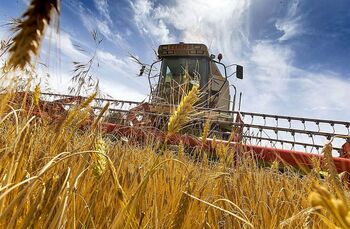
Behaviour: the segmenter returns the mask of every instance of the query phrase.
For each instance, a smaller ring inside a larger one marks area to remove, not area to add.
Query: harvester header
[[[226,64],[222,62],[222,54],[210,55],[208,48],[205,44],[189,43],[168,44],[160,45],[158,49],[159,58],[149,66],[148,75],[150,94],[148,102],[138,102],[97,98],[92,105],[94,111],[103,110],[108,101],[110,107],[103,126],[106,132],[135,141],[146,141],[150,136],[160,142],[166,142],[173,145],[179,145],[181,141],[191,154],[192,149],[204,149],[215,155],[216,150],[215,143],[228,145],[233,149],[238,160],[244,153],[249,152],[262,163],[267,165],[276,161],[283,164],[287,164],[301,170],[313,168],[315,159],[320,160],[320,166],[324,165],[322,153],[324,143],[332,138],[332,146],[333,154],[339,153],[341,157],[333,159],[338,172],[350,172],[350,141],[343,138],[350,139],[350,122],[317,119],[248,112],[241,111],[240,107],[236,110],[236,96],[237,90],[234,79],[229,77],[235,75],[237,79],[243,79],[243,66],[236,64]],[[190,119],[177,135],[169,137],[167,125],[174,109],[180,104],[184,97],[194,86],[198,87],[200,91],[195,113],[191,115]],[[53,121],[60,114],[67,114],[66,108],[81,102],[82,97],[65,95],[45,94],[36,113],[41,116],[52,116]],[[27,98],[28,108],[32,103],[32,98],[19,94],[18,104],[23,104],[21,98]],[[207,139],[201,139],[204,128],[208,129]],[[143,65],[140,71],[140,77],[147,66]],[[93,112],[92,116],[97,115]]]
[[[183,43],[182,42],[177,44],[172,44],[160,45],[158,51],[158,53],[160,57],[179,56],[194,56],[209,57],[209,54],[207,46],[203,44],[192,44],[194,43],[189,44]]]

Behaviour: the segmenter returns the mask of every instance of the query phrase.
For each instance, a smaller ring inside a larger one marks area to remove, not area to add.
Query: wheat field
[[[206,151],[199,149],[194,153],[203,155],[200,161],[190,156],[181,144],[175,148],[151,138],[143,142],[129,141],[104,133],[100,125],[103,120],[103,114],[94,118],[88,128],[81,128],[90,118],[91,109],[90,104],[96,94],[92,94],[88,99],[72,108],[62,119],[53,121],[44,116],[40,117],[34,112],[39,106],[40,85],[36,86],[32,97],[26,98],[22,102],[14,101],[18,87],[18,77],[27,78],[25,92],[34,86],[31,77],[26,76],[25,66],[31,65],[40,52],[40,44],[46,27],[59,12],[59,1],[32,0],[21,22],[16,25],[16,35],[11,42],[7,43],[8,60],[2,70],[1,86],[0,116],[0,228],[350,228],[350,210],[349,191],[335,172],[331,156],[331,145],[327,144],[323,151],[327,159],[327,175],[321,179],[316,161],[314,170],[303,175],[288,168],[281,174],[277,162],[267,167],[261,167],[251,156],[242,157],[233,164],[233,156],[236,152],[228,150],[227,146],[218,144],[217,148],[218,158],[214,160],[209,159]],[[197,112],[193,106],[198,96],[198,90],[195,86],[182,100],[179,107],[172,115],[168,124],[168,135],[175,133],[188,121],[189,113]],[[204,128],[203,139],[208,135],[208,128]]]
[[[345,197],[344,201],[339,193],[335,192],[331,195],[328,190],[334,190],[332,179],[320,180],[316,173],[311,173],[302,177],[292,171],[281,174],[276,167],[266,168],[258,167],[252,158],[243,159],[234,167],[223,158],[214,162],[204,160],[197,162],[188,157],[180,148],[176,151],[167,148],[156,142],[148,142],[144,144],[128,143],[103,135],[97,129],[81,131],[78,127],[87,109],[75,110],[61,123],[49,124],[18,111],[3,113],[0,126],[1,158],[0,174],[1,178],[0,201],[0,225],[4,228],[47,228],[51,227],[78,228],[237,228],[326,228],[334,226],[349,226],[348,192],[341,187],[336,187]]]

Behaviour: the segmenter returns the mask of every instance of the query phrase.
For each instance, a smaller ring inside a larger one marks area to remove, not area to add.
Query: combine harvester
[[[216,151],[212,143],[214,135],[219,144],[225,144],[238,151],[250,152],[258,159],[269,164],[276,161],[301,169],[312,169],[314,159],[319,159],[323,165],[323,157],[320,152],[327,141],[332,139],[334,160],[338,172],[350,172],[350,155],[346,154],[350,147],[350,143],[346,140],[350,135],[350,122],[275,115],[240,111],[241,101],[241,92],[239,98],[238,110],[236,109],[237,91],[235,85],[229,83],[229,78],[234,75],[239,79],[243,79],[243,66],[233,64],[228,66],[222,63],[222,55],[218,54],[217,61],[215,55],[209,55],[208,48],[203,44],[190,44],[181,43],[177,44],[160,45],[158,51],[159,60],[147,67],[143,65],[140,71],[140,76],[147,72],[150,88],[150,97],[148,103],[97,98],[94,101],[93,108],[98,112],[108,101],[110,105],[104,126],[106,132],[132,140],[143,141],[151,136],[162,142],[166,140],[169,144],[178,145],[181,141],[187,147],[191,148],[200,147],[212,151]],[[182,97],[194,86],[199,86],[201,94],[199,101],[196,105],[196,113],[189,124],[178,134],[167,135],[167,125],[171,111],[178,105]],[[83,98],[66,95],[43,93],[41,99],[51,106],[57,107],[56,111],[65,109],[74,102]],[[211,122],[209,138],[203,141],[199,138],[207,118]],[[156,64],[160,66],[160,71],[153,75]],[[234,91],[231,100],[230,88]],[[340,153],[341,157],[334,157]]]

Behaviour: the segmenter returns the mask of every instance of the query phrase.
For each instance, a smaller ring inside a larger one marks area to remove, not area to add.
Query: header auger
[[[243,79],[243,67],[236,64],[226,65],[222,63],[222,57],[220,53],[216,61],[214,55],[210,55],[207,47],[203,44],[190,44],[180,43],[178,44],[160,45],[158,50],[159,60],[150,65],[150,69],[147,69],[150,88],[150,97],[147,103],[109,99],[96,98],[91,105],[96,115],[108,101],[110,106],[105,116],[104,130],[108,133],[141,141],[151,138],[177,145],[181,142],[187,147],[198,147],[211,151],[215,151],[211,143],[214,135],[217,143],[229,145],[229,148],[240,151],[249,152],[265,163],[271,163],[276,161],[296,167],[300,169],[313,167],[313,158],[319,159],[322,165],[323,158],[321,152],[324,144],[332,138],[333,152],[334,156],[340,152],[342,157],[333,158],[338,172],[350,172],[350,158],[347,154],[350,149],[350,141],[345,140],[350,137],[350,122],[255,113],[236,110],[236,87],[228,81],[233,74],[239,79]],[[190,122],[178,133],[169,137],[167,133],[167,124],[172,110],[178,105],[182,98],[194,85],[200,89],[201,95],[196,105],[196,115],[192,117]],[[59,111],[63,116],[69,107],[85,98],[67,95],[42,93],[41,101],[43,109],[46,113],[50,113],[50,109],[43,107],[56,107],[51,113],[54,119]],[[209,138],[204,140],[200,139],[204,124],[208,118],[211,124]],[[154,74],[154,67],[158,63],[160,71]],[[141,67],[140,76],[145,72],[146,66]],[[235,89],[232,95],[230,91],[231,86]]]

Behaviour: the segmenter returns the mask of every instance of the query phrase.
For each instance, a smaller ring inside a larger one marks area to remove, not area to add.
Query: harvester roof
[[[209,57],[209,54],[207,46],[203,44],[193,43],[183,43],[181,42],[177,44],[170,44],[160,45],[158,49],[158,55],[161,57],[182,56],[196,56]]]

